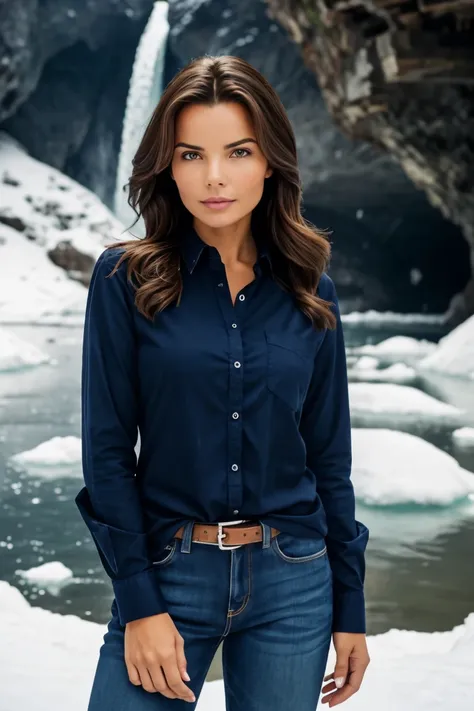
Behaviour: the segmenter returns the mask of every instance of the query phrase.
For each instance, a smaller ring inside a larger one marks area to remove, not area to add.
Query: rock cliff
[[[424,190],[430,201],[448,218],[460,226],[471,249],[471,263],[474,264],[474,0],[266,0],[272,17],[284,27],[300,48],[306,65],[316,76],[329,111],[346,136],[371,142],[393,156],[416,186]],[[463,292],[453,303],[456,321],[474,312],[474,282],[471,277]]]

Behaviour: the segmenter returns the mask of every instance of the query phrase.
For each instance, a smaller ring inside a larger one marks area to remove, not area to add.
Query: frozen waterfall
[[[162,92],[162,83],[167,39],[169,30],[167,2],[157,1],[154,6],[137,48],[131,76],[122,130],[121,146],[117,170],[114,206],[116,217],[128,228],[135,219],[135,214],[127,202],[127,193],[122,187],[128,182],[132,169],[132,160],[147,124]],[[133,229],[133,234],[144,235],[144,226],[141,219]]]

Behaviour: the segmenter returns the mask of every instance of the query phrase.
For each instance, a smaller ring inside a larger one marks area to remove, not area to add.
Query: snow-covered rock
[[[0,132],[0,267],[0,322],[45,323],[82,322],[87,291],[77,270],[70,273],[53,262],[49,255],[55,253],[60,260],[61,249],[69,249],[90,269],[106,244],[115,240],[132,237],[128,234],[122,235],[124,228],[94,194],[57,170],[36,160],[27,154],[22,146],[4,132]]]
[[[354,426],[370,427],[375,426],[402,429],[419,425],[426,426],[435,425],[454,428],[460,426],[463,413],[457,408],[442,402],[415,388],[410,386],[388,383],[349,383],[349,391],[352,422]]]
[[[0,372],[19,370],[44,364],[53,362],[50,356],[29,342],[25,341],[9,330],[0,327]]]
[[[53,595],[58,595],[62,588],[73,578],[73,574],[72,570],[68,568],[60,561],[52,561],[27,570],[23,570],[19,569],[15,571],[17,575],[25,581],[29,583],[45,589]]]
[[[49,479],[67,475],[75,477],[79,475],[79,467],[81,463],[81,439],[75,436],[55,436],[31,449],[12,455],[10,460],[13,464],[25,469],[31,474]]]
[[[424,370],[440,372],[444,374],[466,378],[474,380],[474,316],[472,316],[457,327],[447,335],[442,338],[434,351],[419,362],[419,368]]]
[[[87,288],[80,283],[69,278],[64,270],[52,263],[43,247],[28,239],[18,231],[0,223],[0,323],[67,324],[81,325],[83,321],[87,296]]]
[[[474,492],[474,474],[462,469],[453,457],[423,439],[409,433],[385,429],[361,429],[353,428],[352,433],[353,455],[352,478],[356,495],[358,499],[369,505],[388,506],[410,504],[446,506],[464,499]]]
[[[17,589],[5,582],[0,581],[0,682],[2,711],[18,711],[31,708],[37,711],[84,711],[87,707],[99,651],[107,626],[85,620],[73,615],[61,615],[30,605]],[[379,711],[382,704],[385,711],[445,711],[447,703],[458,711],[471,711],[474,686],[472,667],[474,656],[474,612],[463,623],[446,632],[425,633],[392,629],[388,633],[366,637],[371,660],[361,690],[344,704],[353,711]],[[225,706],[223,680],[205,682],[197,707],[197,711],[221,711]],[[334,671],[335,653],[331,644],[326,673]]]

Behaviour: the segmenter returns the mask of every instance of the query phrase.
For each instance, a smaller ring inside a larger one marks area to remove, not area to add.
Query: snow
[[[79,325],[83,322],[87,290],[82,284],[69,278],[64,270],[51,262],[44,248],[24,237],[21,233],[0,223],[0,323],[29,323]]]
[[[62,243],[68,243],[82,255],[88,255],[94,262],[107,244],[123,237],[123,226],[102,203],[96,195],[55,169],[32,158],[19,143],[4,132],[0,132],[0,162],[1,168],[0,213],[2,217],[0,224],[0,323],[41,323],[82,324],[87,294],[85,286],[51,261],[47,253]]]
[[[349,383],[349,392],[352,422],[356,426],[370,427],[375,424],[393,428],[403,429],[407,426],[420,425],[441,425],[449,427],[458,427],[461,423],[463,412],[457,408],[444,403],[413,387],[391,383]]]
[[[31,449],[16,454],[11,457],[11,462],[27,470],[29,474],[33,474],[48,479],[68,475],[75,477],[81,475],[81,439],[75,436],[55,436]]]
[[[98,652],[105,630],[103,625],[83,620],[74,615],[60,615],[38,607],[32,607],[17,589],[5,582],[0,581],[0,637],[1,711],[21,711],[32,708],[36,711],[82,711],[86,709],[90,691],[89,687],[95,670]]]
[[[448,506],[465,498],[474,493],[474,474],[462,469],[453,457],[421,438],[409,433],[386,429],[356,429],[352,429],[353,460],[352,479],[357,498],[369,505],[388,506],[408,504]]]
[[[420,369],[424,369],[474,380],[474,315],[473,315],[447,335],[441,338],[434,352],[424,358],[419,364]]]
[[[15,572],[18,576],[29,583],[35,584],[45,589],[53,595],[58,595],[62,588],[73,578],[73,574],[72,570],[68,568],[60,561],[51,561],[36,567],[26,570],[17,569]]]
[[[17,711],[30,708],[34,697],[34,711],[83,711],[87,706],[99,652],[107,626],[82,619],[74,615],[63,615],[31,606],[16,588],[5,582],[0,582],[0,667],[2,695],[1,711]],[[379,711],[382,703],[385,711],[445,711],[447,703],[458,711],[471,711],[474,691],[472,668],[474,657],[474,612],[461,624],[448,631],[429,633],[393,629],[383,634],[366,637],[371,660],[361,690],[343,705],[352,711]],[[223,680],[205,682],[197,707],[197,711],[219,711],[225,707]],[[327,673],[334,670],[335,652],[331,644]]]
[[[50,364],[54,362],[47,354],[32,344],[25,341],[12,332],[0,327],[0,372],[13,371],[48,363]]]

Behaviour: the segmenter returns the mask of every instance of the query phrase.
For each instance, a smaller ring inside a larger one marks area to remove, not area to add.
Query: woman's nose
[[[222,167],[221,163],[218,161],[209,161],[207,173],[207,181],[209,185],[218,184],[225,184],[225,178]]]

